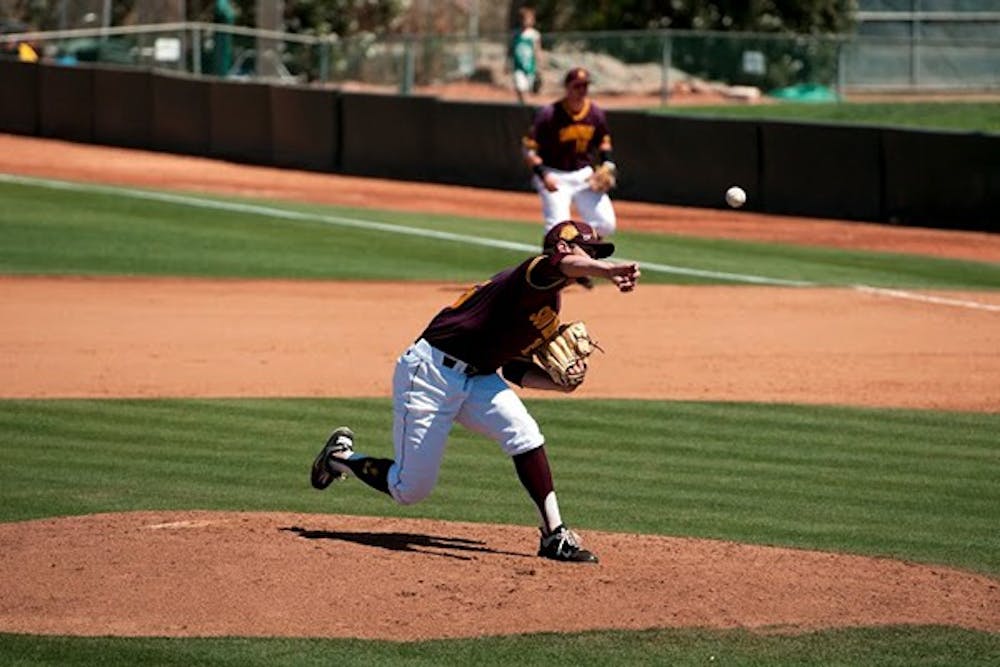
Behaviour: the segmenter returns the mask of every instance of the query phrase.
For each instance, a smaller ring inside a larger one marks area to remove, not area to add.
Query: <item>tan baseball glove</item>
[[[577,321],[560,326],[556,334],[540,347],[533,357],[534,362],[546,371],[553,382],[564,387],[575,387],[585,380],[588,368],[587,359],[596,349],[602,349],[591,337],[584,322]]]
[[[597,192],[608,192],[616,186],[617,180],[617,172],[616,165],[611,162],[604,162],[596,168],[592,174],[588,177],[588,182],[591,189]]]

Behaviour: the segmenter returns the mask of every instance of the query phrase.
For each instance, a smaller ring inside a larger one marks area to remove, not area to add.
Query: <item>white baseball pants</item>
[[[447,356],[422,339],[407,350],[398,360],[393,378],[394,422],[393,434],[395,457],[388,474],[388,488],[391,496],[400,504],[416,503],[429,495],[436,483],[452,425],[456,422],[497,442],[508,456],[514,456],[544,445],[544,438],[536,422],[517,395],[498,373],[468,376],[464,373],[465,363],[451,359],[446,366]]]
[[[555,169],[546,169],[558,181],[558,189],[554,192],[548,192],[539,176],[533,177],[533,185],[540,195],[546,232],[560,222],[574,218],[571,214],[571,206],[575,205],[580,220],[588,224],[603,237],[607,237],[614,233],[616,226],[616,215],[610,198],[607,193],[594,192],[586,181],[593,172],[593,168],[588,166],[574,171],[563,171]]]

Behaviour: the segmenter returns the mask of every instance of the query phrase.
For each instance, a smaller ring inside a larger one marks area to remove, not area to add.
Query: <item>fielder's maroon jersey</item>
[[[525,147],[536,152],[542,160],[545,166],[565,171],[573,171],[593,164],[596,151],[606,137],[610,143],[610,136],[604,111],[588,99],[579,113],[573,114],[567,109],[563,99],[538,110],[528,135],[524,139]]]
[[[487,281],[468,290],[456,302],[440,311],[420,335],[438,349],[472,365],[480,372],[488,373],[511,361],[529,354],[532,349],[554,333],[559,325],[560,289],[567,284],[567,279],[557,266],[565,253],[532,257],[516,267],[500,272]]]

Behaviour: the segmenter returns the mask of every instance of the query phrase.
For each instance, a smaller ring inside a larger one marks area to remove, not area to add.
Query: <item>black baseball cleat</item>
[[[563,525],[548,535],[542,534],[539,550],[537,555],[554,560],[568,562],[591,563],[598,563],[598,557],[586,549],[581,548],[578,536]]]
[[[348,478],[348,468],[334,461],[339,458],[344,459],[349,458],[353,451],[354,434],[349,427],[339,427],[332,432],[325,445],[313,461],[311,472],[311,485],[318,490],[323,490],[335,481]]]

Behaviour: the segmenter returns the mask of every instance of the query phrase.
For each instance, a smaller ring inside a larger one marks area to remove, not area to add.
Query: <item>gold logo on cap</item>
[[[580,234],[579,230],[574,225],[570,224],[566,224],[560,231],[559,235],[561,240],[569,241],[578,237]]]

